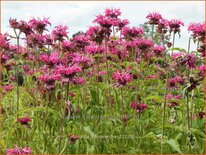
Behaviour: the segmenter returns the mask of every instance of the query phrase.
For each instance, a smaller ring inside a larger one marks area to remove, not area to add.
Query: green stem
[[[173,39],[172,50],[172,54],[173,56],[173,52],[175,40],[175,32],[173,32]]]

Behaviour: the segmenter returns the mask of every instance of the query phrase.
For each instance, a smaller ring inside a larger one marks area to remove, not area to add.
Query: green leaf
[[[167,141],[165,142],[170,145],[174,150],[181,154],[183,154],[181,150],[180,149],[178,141],[174,139],[170,139]]]

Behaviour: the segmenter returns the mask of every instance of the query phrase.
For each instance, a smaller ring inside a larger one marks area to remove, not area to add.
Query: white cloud
[[[203,22],[205,18],[204,15],[204,1],[155,1],[127,1],[122,2],[118,1],[80,1],[57,1],[51,2],[26,1],[16,2],[2,1],[2,21],[1,26],[3,32],[9,31],[8,25],[8,21],[10,17],[19,19],[28,20],[32,17],[50,17],[53,26],[60,24],[64,24],[69,26],[70,30],[70,34],[74,33],[80,30],[86,30],[91,24],[96,15],[104,11],[105,8],[120,8],[122,12],[122,18],[126,18],[130,20],[131,26],[137,26],[140,24],[145,22],[147,20],[145,18],[149,11],[157,11],[161,13],[163,17],[168,19],[175,18],[181,19],[185,22],[185,26],[182,30],[182,38],[176,40],[176,45],[181,47],[187,49],[187,44],[189,35],[187,31],[187,27],[189,23],[194,22]]]

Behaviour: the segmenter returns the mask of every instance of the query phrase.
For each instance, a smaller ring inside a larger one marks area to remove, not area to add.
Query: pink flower
[[[176,52],[178,53],[173,53],[172,55],[172,59],[176,59],[181,58],[185,56],[185,53],[183,52]]]
[[[56,40],[63,41],[65,36],[66,37],[67,37],[67,33],[68,27],[67,26],[59,25],[57,26],[55,26],[54,30],[52,32],[53,39],[56,41]]]
[[[7,34],[1,34],[0,32],[0,48],[4,49],[2,48],[4,48],[8,49],[9,47],[8,39],[7,38]]]
[[[18,122],[22,124],[23,125],[29,125],[27,124],[31,121],[30,117],[21,117],[23,118],[18,118]]]
[[[134,109],[136,108],[136,103],[135,102],[131,102],[130,105],[131,108]]]
[[[32,33],[34,34],[27,35],[26,40],[26,42],[29,47],[33,47],[38,46],[40,48],[42,48],[45,43],[45,36],[44,36],[40,34],[36,34]]]
[[[143,112],[144,110],[148,108],[148,105],[143,103],[138,103],[137,106],[137,108],[136,112],[139,113]]]
[[[117,84],[121,86],[123,86],[127,84],[127,83],[131,81],[132,76],[128,73],[122,73],[118,71],[115,73],[114,73],[112,77],[115,79],[116,79]]]
[[[129,23],[128,19],[122,19],[124,20],[120,20],[118,24],[118,29],[121,30],[122,30],[122,27],[123,29],[126,25],[130,24]]]
[[[81,68],[76,65],[72,65],[74,66],[65,67],[63,66],[59,66],[55,69],[57,69],[57,71],[55,71],[63,76],[62,82],[69,82],[69,80],[72,80],[76,74],[81,72],[82,71]]]
[[[182,84],[184,83],[184,81],[181,77],[177,76],[175,77],[174,77],[169,80],[171,88],[172,87],[174,87],[177,83]]]
[[[129,39],[133,38],[140,37],[144,32],[142,28],[132,27],[133,28],[128,27],[124,27],[122,30],[122,34],[125,38]]]
[[[143,51],[148,49],[152,47],[153,45],[153,44],[152,40],[146,39],[138,39],[136,42],[137,45],[139,49],[141,49]]]
[[[180,33],[180,27],[183,26],[184,26],[184,24],[181,20],[173,19],[168,22],[170,29],[170,33],[174,31],[174,33],[178,33],[176,32]]]
[[[61,78],[60,74],[53,74],[51,75],[45,74],[39,77],[40,82],[41,80],[44,84],[45,82],[45,86],[44,86],[46,90],[53,90],[55,87],[55,81],[62,79]]]
[[[18,29],[22,32],[25,33],[26,36],[32,34],[32,28],[27,22],[23,21],[19,21],[18,25]]]
[[[85,49],[88,54],[96,55],[94,54],[100,54],[104,52],[104,47],[102,45],[98,45],[92,44],[88,46],[85,48]]]
[[[167,100],[180,99],[183,97],[180,95],[167,94],[166,97]]]
[[[68,136],[67,136],[69,140],[69,143],[72,143],[79,139],[79,136],[72,134],[68,134]]]
[[[80,78],[73,78],[71,82],[76,85],[80,85],[84,84],[85,80],[83,77],[78,77]]]
[[[170,108],[172,108],[180,105],[178,104],[180,103],[175,102],[171,102],[166,105]]]
[[[88,45],[88,37],[84,35],[80,34],[81,35],[76,35],[72,40],[74,44],[74,45],[77,49],[78,50],[83,50],[86,45]]]
[[[51,25],[50,21],[49,23],[49,18],[45,18],[41,20],[40,18],[34,19],[36,18],[34,18],[30,20],[29,23],[33,29],[37,31],[38,33],[42,34],[44,30],[48,30],[46,28],[47,25]]]
[[[106,10],[105,8],[105,16],[113,18],[119,18],[117,17],[121,15],[121,13],[120,9],[111,9],[107,8]]]
[[[194,54],[192,53],[188,53],[190,54],[186,54],[183,58],[183,59],[180,60],[180,64],[186,66],[184,67],[191,68],[189,69],[195,68],[196,64],[196,58]]]
[[[14,86],[10,84],[11,85],[7,85],[3,86],[3,92],[6,93],[9,91],[12,91],[14,87]]]
[[[198,69],[202,75],[205,75],[206,69],[205,65],[203,64],[199,66]]]
[[[92,59],[88,57],[83,56],[79,54],[78,54],[72,59],[72,63],[75,64],[77,64],[83,68],[81,69],[88,69],[92,64]]]
[[[130,105],[131,108],[135,110],[136,110],[137,113],[141,113],[142,112],[149,107],[147,106],[149,105],[139,102],[140,103],[131,102]]]
[[[18,28],[18,23],[17,19],[11,19],[10,17],[9,22],[9,24],[11,28],[16,29]]]
[[[40,55],[40,61],[41,61],[47,65],[48,65],[49,68],[51,68],[55,65],[59,63],[60,59],[59,61],[59,57],[58,52],[54,51],[56,52],[52,52],[51,54],[44,54]]]
[[[15,145],[15,148],[11,149],[7,149],[6,154],[9,155],[22,154],[31,154],[32,152],[33,151],[29,148],[31,147],[19,148]]]
[[[165,47],[164,47],[160,45],[154,45],[154,52],[156,55],[161,56],[164,51],[165,51]]]
[[[86,33],[87,36],[93,41],[97,42],[98,43],[102,43],[103,40],[105,36],[106,31],[105,33],[105,31],[102,27],[98,26],[93,26],[89,27],[89,28]]]
[[[62,48],[64,52],[69,52],[73,49],[71,48],[74,48],[74,43],[70,41],[63,41],[62,44]]]
[[[163,18],[162,17],[158,12],[151,12],[153,13],[149,13],[146,17],[148,20],[149,18],[149,24],[158,24],[159,20]]]
[[[157,32],[161,34],[164,33],[164,35],[167,31],[168,27],[169,23],[168,25],[168,20],[161,18],[158,22],[157,28]]]
[[[200,41],[204,42],[205,34],[205,23],[200,24],[202,23],[191,23],[188,28],[188,30],[192,32],[193,38],[196,39],[196,38]]]

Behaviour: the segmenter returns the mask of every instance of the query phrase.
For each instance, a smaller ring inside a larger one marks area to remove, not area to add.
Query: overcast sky
[[[181,39],[176,39],[176,46],[187,49],[187,44],[189,35],[187,29],[189,23],[194,22],[204,22],[205,16],[204,18],[205,7],[204,1],[172,1],[168,2],[162,1],[136,1],[138,2],[132,1],[123,2],[119,1],[98,1],[64,1],[60,2],[58,1],[42,2],[30,1],[26,2],[24,1],[10,2],[6,2],[2,2],[2,20],[1,24],[2,32],[10,32],[8,25],[9,18],[16,18],[19,20],[28,20],[32,17],[49,17],[53,28],[53,26],[61,24],[68,25],[69,29],[70,35],[79,31],[85,31],[88,27],[92,25],[92,22],[96,15],[103,12],[105,8],[120,8],[122,12],[122,18],[127,18],[130,22],[130,26],[138,26],[146,21],[146,16],[148,12],[157,11],[162,14],[163,17],[167,19],[175,18],[178,19],[182,19],[185,24],[185,27],[181,29]],[[192,45],[193,49],[195,47]]]

